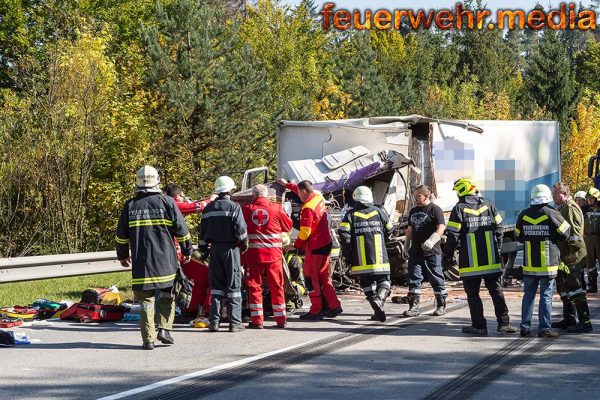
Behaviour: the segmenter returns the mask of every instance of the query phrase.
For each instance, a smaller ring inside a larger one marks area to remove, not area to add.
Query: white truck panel
[[[433,124],[433,139],[434,169],[438,198],[435,202],[445,210],[450,210],[458,199],[452,187],[455,180],[463,176],[473,176],[478,182],[482,195],[495,203],[506,224],[514,224],[519,212],[528,206],[530,190],[537,184],[543,183],[551,187],[560,179],[560,144],[558,123],[550,121],[537,122],[525,121],[468,121],[484,130],[482,134],[471,132],[456,126]]]

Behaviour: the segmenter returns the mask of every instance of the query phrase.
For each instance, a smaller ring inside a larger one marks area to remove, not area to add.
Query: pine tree
[[[157,8],[158,25],[145,29],[144,35],[151,64],[149,70],[148,83],[160,94],[165,108],[158,121],[163,141],[156,144],[164,165],[170,165],[171,173],[180,177],[183,184],[207,188],[218,174],[242,172],[245,168],[265,163],[274,153],[274,132],[270,117],[265,111],[269,102],[264,70],[254,59],[249,47],[240,42],[236,20],[226,20],[226,10],[206,0],[176,0],[164,7],[159,4]]]
[[[567,127],[567,122],[573,111],[578,98],[578,85],[574,78],[574,72],[568,58],[567,52],[556,33],[552,30],[546,30],[541,38],[540,43],[533,55],[529,66],[526,71],[525,84],[526,91],[531,95],[538,107],[545,109],[548,117],[560,121],[563,133]]]

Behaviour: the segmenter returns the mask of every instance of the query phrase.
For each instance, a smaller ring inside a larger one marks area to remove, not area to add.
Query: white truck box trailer
[[[542,183],[551,187],[561,177],[559,125],[553,121],[474,121],[440,120],[415,115],[395,117],[384,117],[323,121],[281,121],[277,128],[277,176],[296,181],[309,178],[314,184],[322,173],[324,181],[339,178],[340,172],[326,169],[343,166],[347,170],[363,168],[366,163],[358,161],[368,157],[375,159],[378,153],[393,151],[410,158],[416,168],[398,168],[393,175],[387,174],[384,180],[370,180],[369,184],[374,191],[376,202],[388,211],[396,211],[396,219],[401,222],[412,205],[406,189],[422,184],[432,186],[436,202],[448,214],[457,201],[457,196],[452,189],[454,180],[464,176],[474,177],[478,182],[482,195],[495,203],[504,220],[505,237],[502,249],[506,263],[511,269],[518,247],[514,239],[514,225],[519,212],[529,205],[529,194],[533,186]],[[341,182],[348,193],[360,184],[356,180],[347,184]],[[331,155],[339,164],[332,163]]]

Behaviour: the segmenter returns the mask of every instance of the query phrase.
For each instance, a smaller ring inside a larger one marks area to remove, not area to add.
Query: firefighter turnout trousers
[[[209,322],[218,326],[221,318],[221,300],[226,297],[228,301],[227,306],[230,325],[237,325],[242,323],[242,309],[241,286],[242,276],[240,258],[240,253],[236,243],[224,243],[212,242],[210,249],[209,276],[211,291],[211,306]]]
[[[463,278],[463,285],[467,298],[470,311],[472,326],[478,329],[487,329],[487,323],[484,314],[483,304],[479,294],[480,290],[481,282],[483,280],[492,300],[497,321],[499,326],[509,324],[509,313],[501,285],[501,276],[499,273],[494,275],[487,274],[476,277],[467,278]]]
[[[262,325],[264,320],[263,313],[263,282],[262,278],[265,274],[271,295],[271,299],[274,318],[277,324],[284,324],[286,321],[286,309],[284,289],[284,281],[282,264],[282,260],[271,262],[257,262],[247,265],[248,270],[246,284],[248,289],[249,299],[249,306],[252,323],[258,325]]]
[[[140,320],[141,335],[144,342],[154,343],[156,339],[156,328],[161,329],[172,330],[172,327],[175,314],[175,301],[170,287],[157,290],[134,290],[134,297],[139,302],[141,307]],[[158,296],[155,295],[158,291]]]

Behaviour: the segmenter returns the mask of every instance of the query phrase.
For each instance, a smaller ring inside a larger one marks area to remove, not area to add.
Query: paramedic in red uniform
[[[305,251],[304,273],[311,303],[310,311],[299,318],[305,320],[320,320],[324,317],[334,318],[344,311],[333,287],[329,266],[332,241],[327,212],[322,196],[314,192],[310,181],[304,180],[297,184],[289,183],[283,178],[277,182],[297,194],[303,203],[300,215],[300,232],[294,244],[294,248]],[[322,293],[330,308],[326,315],[322,314],[323,304]]]
[[[180,251],[178,251],[179,258],[183,271],[187,278],[194,282],[191,301],[189,306],[186,310],[181,310],[185,315],[189,315],[194,317],[208,315],[210,307],[210,294],[208,270],[208,266],[192,258],[189,262],[183,262]],[[174,183],[170,183],[164,187],[165,194],[173,198],[180,212],[185,216],[195,214],[201,214],[206,206],[217,197],[214,194],[209,198],[203,200],[189,201],[185,196],[182,188],[178,185]],[[200,304],[204,306],[204,315],[199,315]],[[179,248],[177,242],[175,247]]]
[[[263,329],[263,305],[262,278],[265,273],[271,295],[271,299],[274,318],[278,328],[286,328],[286,306],[284,290],[284,280],[282,262],[283,256],[282,233],[288,233],[292,228],[292,220],[285,212],[281,204],[273,203],[268,200],[268,187],[259,183],[252,189],[253,202],[242,207],[243,216],[247,225],[249,243],[248,250],[243,255],[244,264],[247,269],[247,278],[246,282],[248,290],[251,321],[247,327],[254,329]]]

